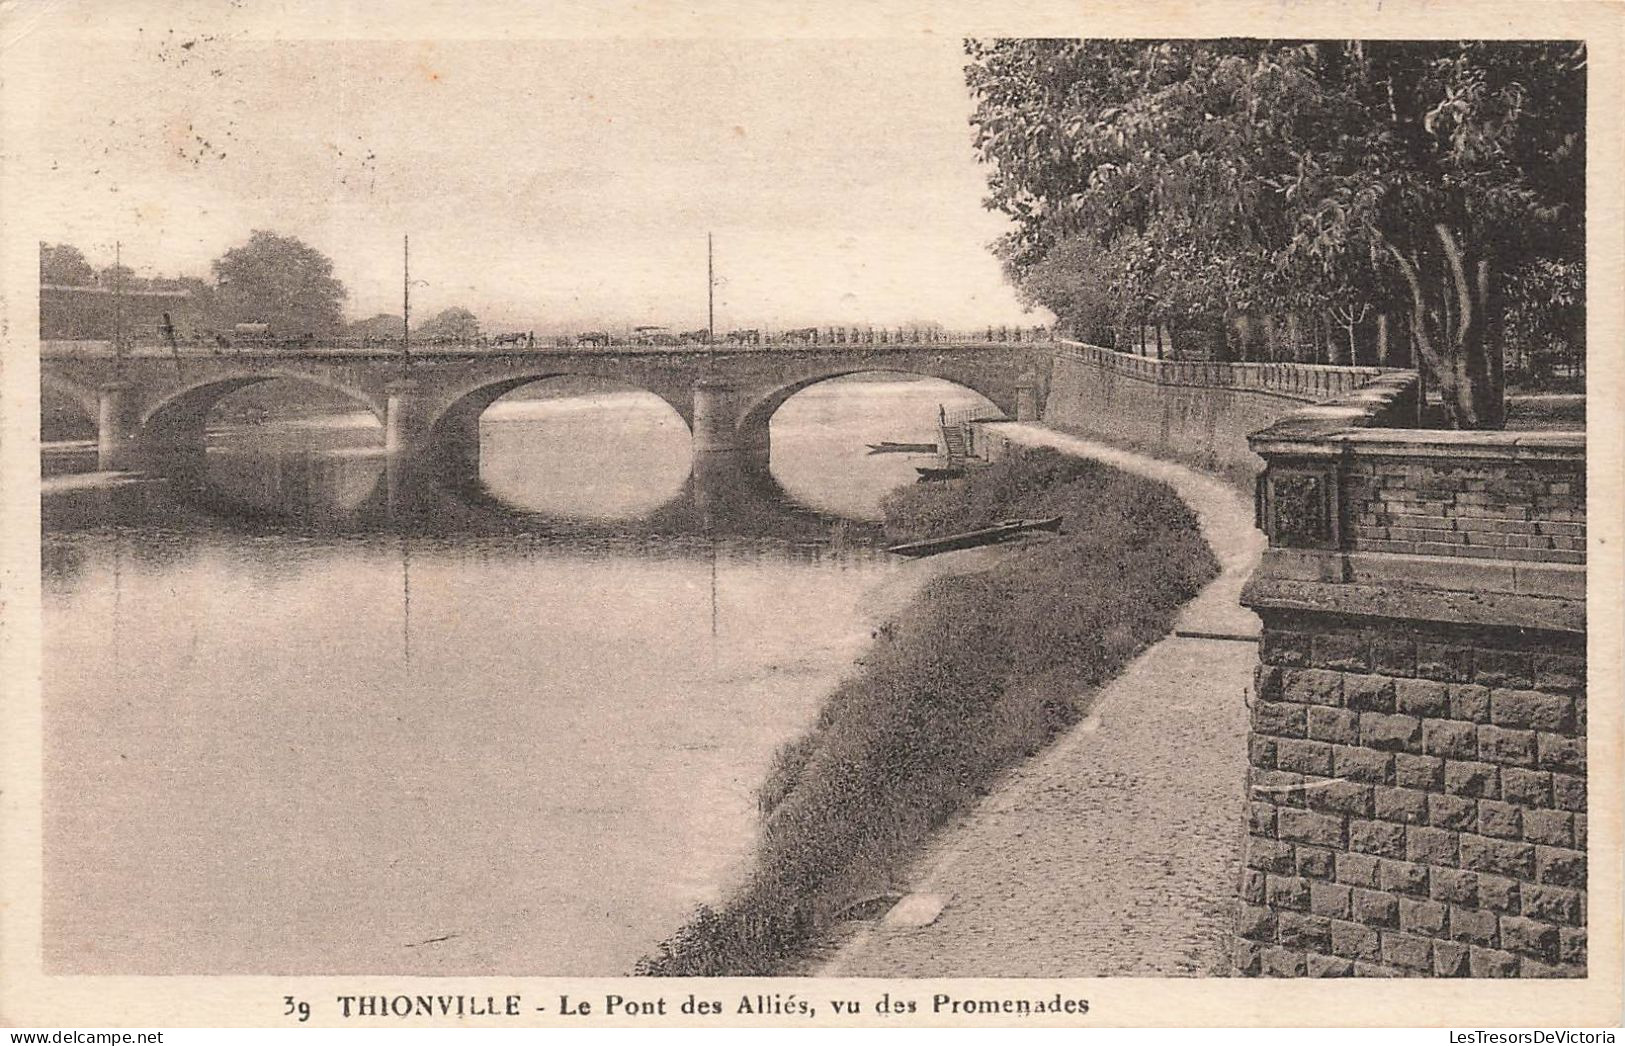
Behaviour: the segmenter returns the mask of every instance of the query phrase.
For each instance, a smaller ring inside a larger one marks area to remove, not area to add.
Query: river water
[[[371,417],[340,417],[222,428],[211,436],[209,509],[179,504],[170,519],[45,535],[45,942],[47,969],[63,973],[623,974],[701,903],[716,903],[747,866],[756,828],[754,796],[775,750],[811,725],[821,701],[869,641],[876,611],[914,581],[874,546],[880,496],[914,477],[915,458],[866,455],[864,441],[934,439],[936,410],[980,403],[975,395],[940,382],[867,380],[817,384],[788,402],[773,420],[773,483],[756,485],[749,532],[701,531],[672,506],[693,495],[686,426],[653,397],[611,392],[495,404],[482,422],[481,510],[514,520],[513,527],[427,533],[362,525],[383,468]]]

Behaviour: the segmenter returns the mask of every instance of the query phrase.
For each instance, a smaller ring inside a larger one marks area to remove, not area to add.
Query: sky
[[[349,292],[350,318],[401,310],[402,236],[410,233],[414,318],[454,305],[470,308],[491,328],[607,323],[660,323],[687,330],[706,324],[706,234],[714,233],[718,328],[934,320],[952,326],[1047,322],[1048,313],[1024,313],[988,247],[1008,226],[982,207],[986,172],[976,163],[958,38],[889,40],[266,41],[177,33],[152,22],[127,40],[80,39],[45,68],[38,132],[40,237],[79,246],[95,265],[108,264],[117,240],[125,263],[145,275],[207,274],[210,261],[260,228],[298,237],[328,254]]]

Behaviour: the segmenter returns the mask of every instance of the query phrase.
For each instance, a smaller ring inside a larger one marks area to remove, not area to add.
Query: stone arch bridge
[[[207,354],[138,349],[120,359],[47,344],[41,360],[42,394],[75,401],[97,424],[100,469],[137,470],[178,478],[197,473],[204,461],[207,419],[212,406],[234,391],[271,379],[295,379],[342,392],[373,413],[383,425],[390,468],[452,481],[478,477],[480,416],[500,396],[530,383],[568,375],[607,379],[652,393],[668,403],[691,428],[697,467],[710,455],[730,455],[748,465],[765,466],[770,448],[769,423],[775,411],[796,392],[830,378],[866,372],[898,372],[945,379],[980,393],[1012,418],[1035,419],[1049,378],[1053,347],[1029,342],[950,345],[841,345],[761,348],[637,347],[503,351],[437,348],[413,352],[409,360],[399,352],[335,348]]]

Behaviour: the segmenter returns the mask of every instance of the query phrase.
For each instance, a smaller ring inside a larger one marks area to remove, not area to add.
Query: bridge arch
[[[1010,407],[1000,402],[999,390],[986,387],[976,378],[930,369],[876,365],[871,363],[803,376],[760,395],[745,407],[740,416],[738,424],[742,436],[765,440],[772,417],[786,402],[798,393],[824,382],[857,374],[879,374],[896,373],[945,381],[976,393],[1007,414],[1012,414]]]
[[[224,376],[216,376],[186,385],[168,392],[160,399],[146,406],[139,416],[139,427],[189,428],[194,424],[201,426],[212,408],[228,395],[251,386],[274,380],[282,380],[321,387],[342,394],[368,410],[382,424],[387,423],[387,408],[382,399],[339,382],[328,380],[318,373],[293,370],[268,370]]]
[[[387,425],[387,406],[363,391],[301,371],[270,370],[217,376],[188,384],[142,406],[133,429],[134,456],[139,466],[185,486],[200,489],[207,486],[207,419],[213,407],[232,392],[277,379],[321,387],[341,394],[369,411],[383,426]]]
[[[675,401],[671,394],[642,384],[566,368],[549,368],[480,381],[474,385],[441,393],[425,404],[417,422],[416,456],[438,483],[455,487],[476,484],[481,476],[481,448],[480,421],[485,412],[502,397],[525,386],[560,378],[577,377],[610,382],[622,388],[653,396],[673,412],[687,429],[690,424],[686,403]]]
[[[99,409],[99,394],[97,390],[85,387],[48,369],[41,368],[41,389],[42,399],[47,393],[64,400],[74,403],[93,424],[97,421]]]
[[[616,383],[628,389],[653,395],[673,410],[687,427],[690,423],[688,404],[677,400],[661,390],[596,374],[566,369],[551,370],[507,376],[483,382],[471,388],[458,391],[427,419],[426,426],[432,433],[438,435],[455,426],[475,425],[488,408],[504,396],[525,386],[560,378],[577,377]]]

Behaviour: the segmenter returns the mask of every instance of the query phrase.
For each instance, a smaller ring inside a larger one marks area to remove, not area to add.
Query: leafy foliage
[[[1508,349],[1506,363],[1512,383],[1547,389],[1559,383],[1558,368],[1565,368],[1572,380],[1586,349],[1584,262],[1539,256],[1510,274],[1507,292],[1506,328]]]
[[[478,320],[470,310],[460,307],[453,307],[441,311],[415,328],[414,333],[427,338],[441,338],[453,340],[469,340],[479,337],[480,327]]]
[[[40,242],[40,283],[68,286],[82,286],[93,285],[96,281],[96,272],[79,249],[69,244],[49,244]]]
[[[347,325],[345,332],[346,336],[374,339],[400,339],[402,331],[402,316],[383,313],[379,313],[370,317],[354,321]]]
[[[978,104],[972,119],[979,155],[988,168],[989,206],[1011,216],[1016,228],[997,246],[1009,272],[1027,294],[1082,329],[1111,314],[1212,326],[1233,312],[1357,309],[1356,301],[1408,312],[1414,343],[1443,390],[1450,420],[1463,427],[1497,423],[1502,277],[1532,256],[1577,259],[1583,234],[1585,52],[1582,44],[1549,42],[992,40],[967,42],[967,82]]]
[[[215,304],[221,325],[249,322],[264,322],[279,335],[330,334],[342,326],[341,306],[348,294],[342,283],[333,276],[333,261],[298,239],[256,229],[246,244],[232,248],[211,264],[216,281]]]

